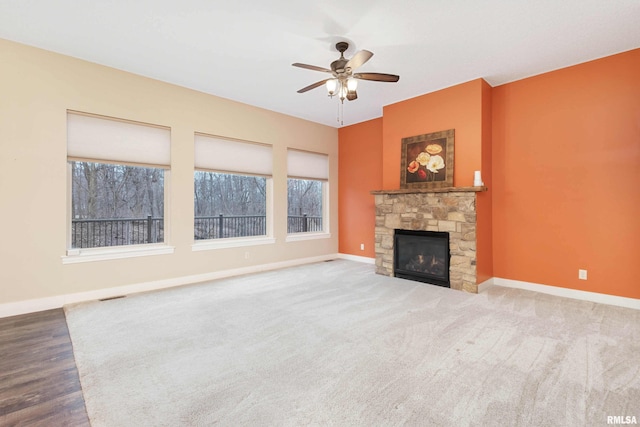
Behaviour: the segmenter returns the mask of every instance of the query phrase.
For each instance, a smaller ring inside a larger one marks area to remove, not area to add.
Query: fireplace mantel
[[[373,195],[398,194],[407,194],[430,193],[439,193],[462,192],[482,192],[487,191],[487,187],[483,186],[474,186],[470,187],[446,187],[427,189],[407,189],[385,190],[373,190],[369,193]]]

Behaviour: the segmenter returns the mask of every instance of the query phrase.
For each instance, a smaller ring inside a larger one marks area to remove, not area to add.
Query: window
[[[269,211],[271,196],[272,151],[270,146],[197,134],[195,138],[194,207],[194,241],[203,240],[252,237],[265,237],[271,235],[271,227]]]
[[[266,197],[267,181],[266,177],[240,175],[201,171],[195,171],[195,211],[194,240],[236,237],[263,236],[267,234],[266,221]]]
[[[287,233],[312,232],[319,232],[323,231],[323,185],[322,181],[289,178],[288,181],[288,218]]]
[[[170,131],[166,128],[70,112],[67,117],[68,127],[68,158],[70,174],[70,232],[68,247],[72,249],[96,248],[160,243],[164,242],[165,183],[170,161]]]
[[[72,177],[72,197],[71,248],[86,248],[129,245],[164,242],[164,172],[163,168],[144,167],[88,162],[71,161]]]
[[[289,234],[313,232],[325,232],[327,228],[326,207],[326,200],[328,172],[328,156],[324,154],[313,153],[295,150],[288,150],[288,215],[287,230]]]

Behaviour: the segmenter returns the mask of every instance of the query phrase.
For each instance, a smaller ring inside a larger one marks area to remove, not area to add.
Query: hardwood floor
[[[57,309],[0,319],[0,426],[90,426],[83,397],[63,309]]]

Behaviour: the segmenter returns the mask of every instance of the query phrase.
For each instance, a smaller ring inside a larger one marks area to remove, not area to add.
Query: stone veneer
[[[449,232],[450,254],[450,288],[475,293],[479,292],[476,280],[476,191],[458,191],[454,189],[450,192],[410,192],[406,193],[375,191],[376,217],[375,240],[376,273],[389,276],[394,276],[393,266],[394,262],[394,229]]]

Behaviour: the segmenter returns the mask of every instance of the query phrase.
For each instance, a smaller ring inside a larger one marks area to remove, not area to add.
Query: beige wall
[[[53,53],[6,41],[0,40],[0,233],[0,304],[209,273],[224,270],[332,254],[338,251],[337,208],[338,139],[336,129],[224,99]],[[67,217],[66,117],[67,109],[168,126],[172,131],[171,170],[169,205],[170,233],[167,240],[176,249],[173,254],[63,265],[60,258],[66,253]],[[195,131],[272,144],[274,157],[274,231],[276,244],[193,252],[193,135]],[[286,147],[326,153],[330,156],[330,198],[331,238],[286,243]]]

